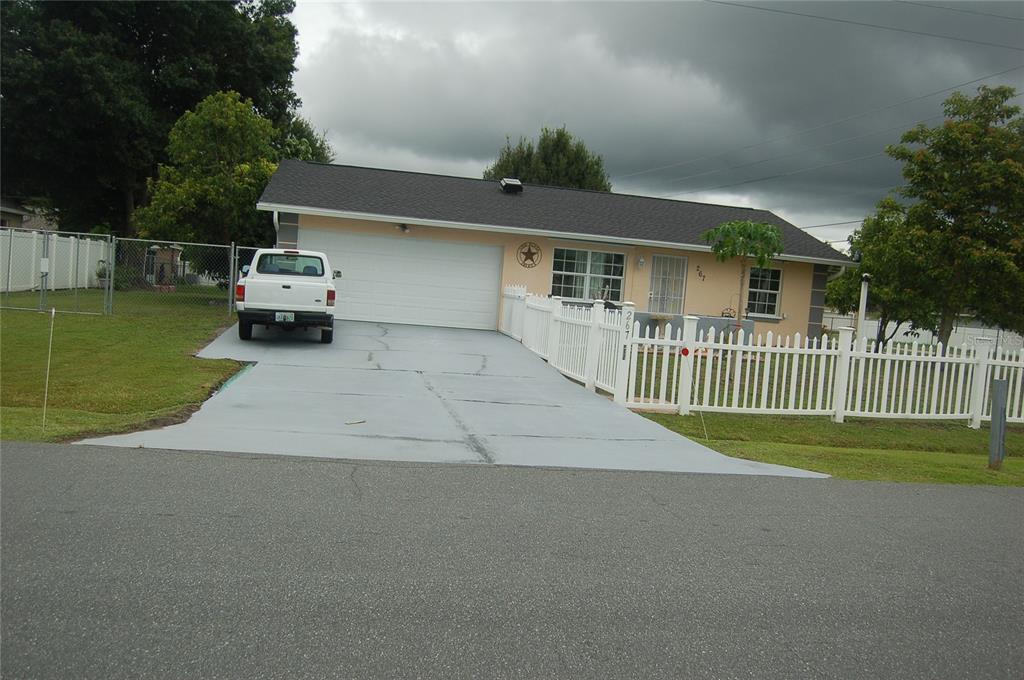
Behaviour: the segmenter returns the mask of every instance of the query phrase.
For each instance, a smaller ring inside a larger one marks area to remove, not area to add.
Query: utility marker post
[[[48,397],[48,389],[52,351],[52,344],[55,315],[55,308],[51,308],[51,324],[50,328],[47,361],[44,389],[44,399],[42,419],[42,429],[45,434]]]
[[[991,390],[992,407],[991,414],[989,452],[989,469],[1000,470],[1005,456],[1006,413],[1008,390],[1008,381],[1004,379],[996,379],[992,381]]]

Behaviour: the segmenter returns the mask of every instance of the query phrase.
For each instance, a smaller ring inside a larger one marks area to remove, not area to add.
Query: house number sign
[[[536,243],[530,242],[525,242],[519,246],[517,253],[517,258],[520,265],[526,268],[534,268],[541,260],[542,251]]]

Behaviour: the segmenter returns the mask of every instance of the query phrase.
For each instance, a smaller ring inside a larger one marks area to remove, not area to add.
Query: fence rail
[[[53,308],[60,312],[109,314],[127,310],[141,311],[154,299],[183,309],[222,308],[227,315],[234,310],[233,285],[241,266],[250,264],[257,248],[238,246],[114,237],[106,235],[4,228],[0,232],[0,308],[41,310]]]
[[[989,339],[980,338],[958,347],[913,343],[878,345],[866,338],[854,347],[851,328],[840,329],[838,335],[815,337],[762,335],[712,328],[697,334],[697,317],[685,317],[681,327],[654,328],[634,322],[634,307],[629,302],[616,309],[600,301],[586,303],[531,295],[521,286],[510,286],[504,290],[500,330],[522,343],[568,377],[613,395],[616,401],[632,409],[685,413],[693,411],[830,416],[839,423],[847,416],[916,419],[965,419],[974,427],[991,418],[991,380],[1008,380],[1007,421],[1024,423],[1024,350],[1002,347],[993,352]]]
[[[39,231],[15,228],[2,228],[0,232],[0,306],[10,309],[30,309],[39,310],[52,307],[59,311],[99,314],[109,311],[110,281],[106,275],[109,263],[113,258],[113,240],[110,236],[67,232]]]

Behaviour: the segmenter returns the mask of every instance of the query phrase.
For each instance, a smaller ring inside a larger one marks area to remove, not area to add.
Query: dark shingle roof
[[[779,226],[783,234],[784,255],[846,263],[846,256],[769,211],[604,192],[560,188],[526,184],[523,193],[512,195],[503,193],[495,181],[381,169],[286,160],[281,163],[261,197],[260,204],[350,212],[415,219],[485,225],[702,246],[707,246],[701,234],[722,222],[732,220],[764,221]]]

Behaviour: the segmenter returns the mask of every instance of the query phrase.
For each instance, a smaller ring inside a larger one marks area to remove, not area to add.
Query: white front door
[[[687,266],[687,258],[679,256],[653,255],[652,261],[648,312],[652,313],[677,315],[682,313],[685,290],[685,282]]]
[[[299,227],[298,248],[325,252],[333,269],[342,271],[342,277],[334,282],[337,289],[335,317],[343,319],[482,329],[495,329],[497,325],[503,247],[415,238],[411,235],[386,236],[338,231],[314,230]]]

